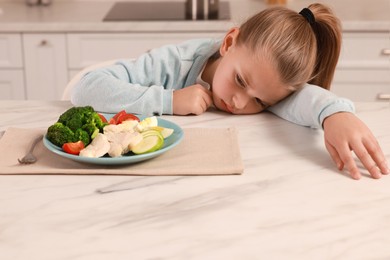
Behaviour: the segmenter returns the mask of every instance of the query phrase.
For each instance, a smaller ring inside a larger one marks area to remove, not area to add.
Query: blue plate
[[[72,160],[84,163],[106,165],[117,165],[130,164],[139,162],[147,160],[158,156],[166,152],[174,147],[181,142],[184,136],[184,133],[182,128],[174,123],[164,119],[157,117],[158,121],[158,125],[163,127],[175,129],[174,130],[173,134],[164,140],[164,144],[162,148],[156,151],[144,154],[137,155],[131,154],[127,154],[120,157],[108,157],[92,158],[69,154],[64,152],[61,147],[59,147],[53,144],[44,136],[43,140],[44,146],[52,152],[66,158],[72,159]],[[114,114],[102,114],[109,120]],[[146,117],[140,116],[139,117],[141,120]]]

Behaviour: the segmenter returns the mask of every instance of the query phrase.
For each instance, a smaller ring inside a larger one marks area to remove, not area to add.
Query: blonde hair
[[[237,40],[237,44],[244,44],[250,48],[255,54],[260,53],[272,62],[279,73],[282,82],[296,90],[302,87],[306,82],[317,85],[326,89],[330,89],[341,48],[341,27],[340,22],[330,9],[324,5],[316,3],[309,6],[310,11],[314,14],[315,22],[310,24],[306,18],[294,11],[280,6],[266,9],[252,17],[240,26],[240,31]]]

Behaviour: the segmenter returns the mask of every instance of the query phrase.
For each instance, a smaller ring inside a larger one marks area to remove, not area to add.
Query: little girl
[[[353,114],[354,106],[349,100],[339,98],[329,91],[340,52],[341,40],[341,30],[339,21],[327,7],[321,4],[313,4],[298,13],[282,7],[269,8],[253,16],[238,28],[231,28],[222,40],[208,39],[191,40],[177,45],[167,45],[150,51],[134,60],[122,60],[113,65],[87,73],[78,83],[73,90],[71,100],[74,105],[79,106],[91,105],[98,111],[115,113],[123,109],[132,113],[150,115],[172,114],[177,115],[202,114],[211,106],[228,113],[237,114],[253,114],[267,110],[287,120],[300,125],[315,127],[323,127],[325,135],[325,146],[340,170],[345,166],[354,179],[360,179],[360,173],[351,155],[352,149],[373,177],[378,178],[389,172],[384,155],[376,140],[368,128]]]

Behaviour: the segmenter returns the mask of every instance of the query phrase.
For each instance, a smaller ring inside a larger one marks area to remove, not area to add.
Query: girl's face
[[[286,85],[282,84],[279,78],[279,74],[268,60],[259,58],[263,55],[255,55],[243,45],[237,45],[236,40],[238,33],[238,29],[234,27],[226,36],[220,50],[221,57],[215,62],[212,83],[212,89],[214,105],[220,110],[235,114],[251,114],[258,113],[288,96],[291,92]]]

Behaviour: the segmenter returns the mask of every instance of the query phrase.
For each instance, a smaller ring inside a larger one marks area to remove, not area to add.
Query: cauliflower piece
[[[89,157],[96,158],[104,156],[108,152],[110,148],[110,144],[107,138],[104,134],[100,133],[99,132],[96,136],[88,146],[81,150],[79,156]]]

